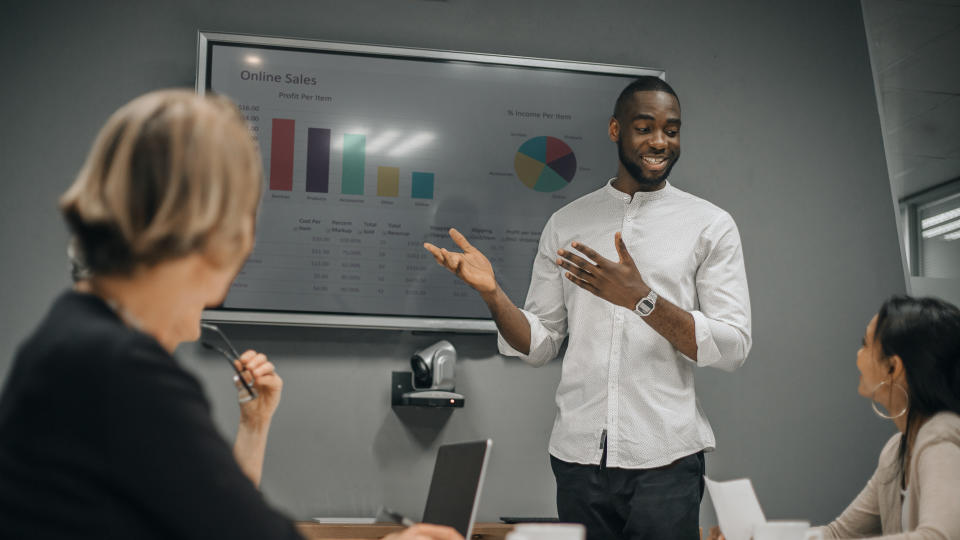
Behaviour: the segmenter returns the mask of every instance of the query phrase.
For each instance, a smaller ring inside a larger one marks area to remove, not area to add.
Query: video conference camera
[[[413,385],[415,389],[424,389],[451,391],[455,388],[454,379],[454,374],[456,358],[456,350],[450,342],[443,340],[414,353],[410,360],[413,376]]]
[[[441,340],[413,354],[410,360],[412,372],[412,391],[405,392],[400,396],[402,405],[408,405],[436,407],[462,407],[464,402],[464,396],[454,392],[455,386],[455,366],[457,354],[455,349],[449,341]]]

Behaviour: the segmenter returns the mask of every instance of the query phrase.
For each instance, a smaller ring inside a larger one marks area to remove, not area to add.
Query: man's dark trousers
[[[558,516],[561,521],[585,524],[587,531],[587,540],[699,540],[699,510],[704,488],[705,461],[702,451],[679,459],[666,466],[650,469],[606,468],[606,450],[599,465],[586,465],[566,462],[550,456],[551,464],[556,479]]]

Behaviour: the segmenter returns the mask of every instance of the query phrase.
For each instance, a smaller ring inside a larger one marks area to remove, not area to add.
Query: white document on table
[[[339,524],[344,525],[348,524],[352,525],[367,524],[376,524],[378,520],[374,517],[314,517],[310,520],[316,523],[327,524]]]
[[[764,515],[750,480],[746,479],[740,479],[722,482],[714,481],[704,475],[705,482],[716,512],[720,528],[727,540],[750,540],[755,527],[766,522]]]

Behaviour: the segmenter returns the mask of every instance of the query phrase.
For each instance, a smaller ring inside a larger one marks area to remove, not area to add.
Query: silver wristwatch
[[[659,296],[654,290],[650,290],[649,294],[637,302],[634,311],[642,317],[648,316],[654,309]]]

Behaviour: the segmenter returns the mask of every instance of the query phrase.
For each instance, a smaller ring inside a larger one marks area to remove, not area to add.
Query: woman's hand
[[[719,527],[715,526],[711,527],[708,538],[707,540],[725,540],[724,535],[720,531]]]
[[[383,540],[463,540],[463,538],[457,531],[450,527],[420,523],[407,528],[400,532],[393,533],[383,538]]]
[[[240,467],[255,485],[259,487],[270,422],[280,400],[283,382],[265,355],[252,350],[247,350],[235,361],[237,368],[242,371],[245,381],[257,392],[257,398],[240,403],[241,418],[234,447],[234,454]],[[246,389],[237,381],[239,399],[248,397]]]
[[[251,350],[246,350],[235,363],[243,374],[246,381],[257,393],[258,398],[240,403],[241,417],[240,424],[254,428],[262,428],[268,426],[280,400],[283,382],[279,375],[275,372],[275,367],[264,354]],[[238,381],[237,385],[240,398],[246,397],[246,391]]]

